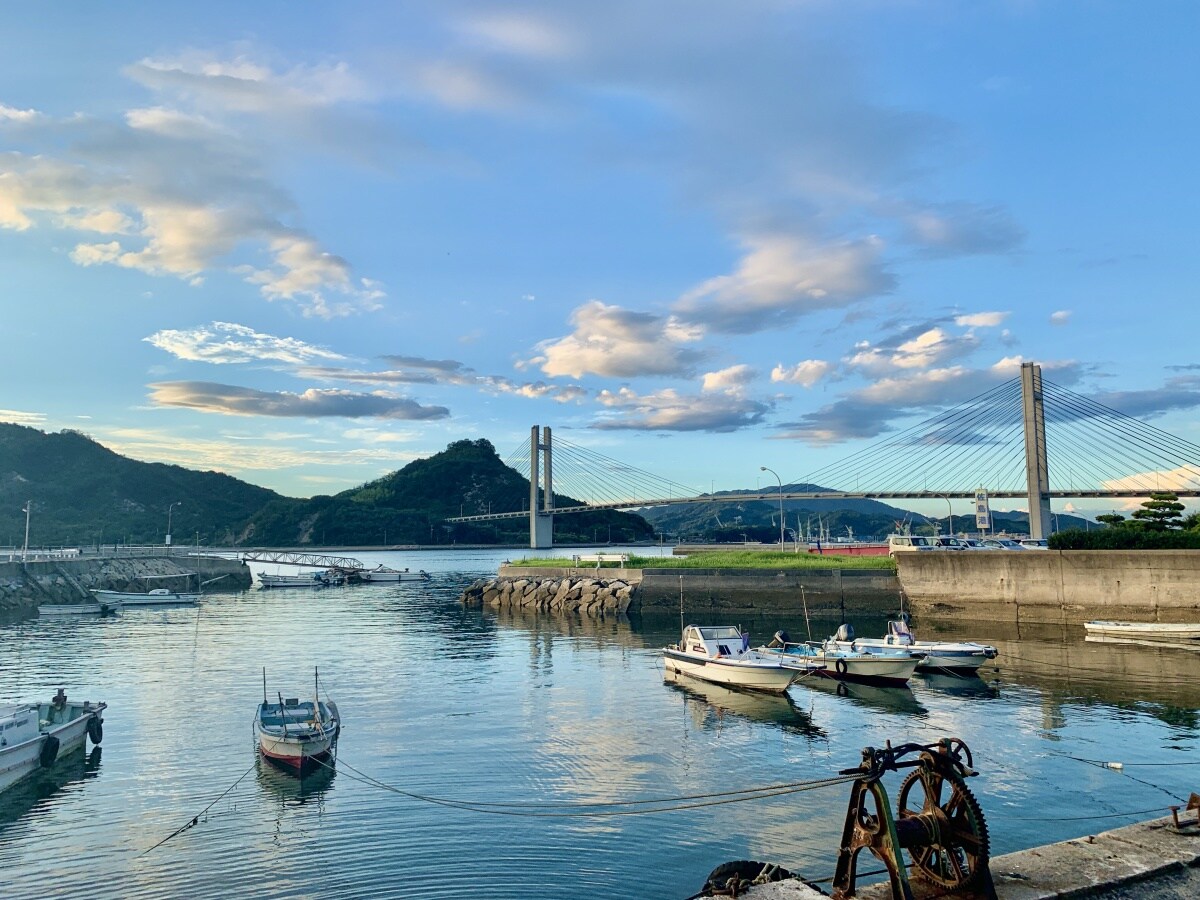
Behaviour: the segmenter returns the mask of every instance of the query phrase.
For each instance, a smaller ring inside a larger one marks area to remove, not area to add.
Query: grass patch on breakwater
[[[858,556],[780,552],[776,551],[719,551],[707,553],[697,553],[684,556],[644,556],[630,555],[625,565],[629,568],[670,569],[721,569],[725,568],[779,570],[842,569],[868,569],[886,571],[896,571],[895,560],[889,556]],[[569,557],[513,559],[511,566],[558,568],[572,565]],[[601,567],[606,569],[619,568],[621,564],[614,562],[604,562]],[[595,563],[581,562],[579,569],[596,568]]]

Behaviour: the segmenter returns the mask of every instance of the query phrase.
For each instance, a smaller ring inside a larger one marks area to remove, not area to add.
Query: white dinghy
[[[1088,636],[1098,636],[1132,638],[1143,640],[1187,641],[1200,639],[1200,623],[1142,623],[1107,621],[1091,621],[1083,624]]]
[[[830,640],[838,650],[906,650],[920,657],[916,668],[921,671],[951,670],[963,674],[972,673],[989,660],[996,658],[998,652],[995,647],[972,642],[940,642],[918,641],[910,628],[906,616],[889,622],[887,635],[882,638],[856,638],[851,629],[846,636],[839,635]]]

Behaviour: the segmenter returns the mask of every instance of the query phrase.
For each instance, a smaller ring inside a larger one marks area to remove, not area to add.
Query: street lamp
[[[780,549],[782,553],[785,547],[783,510],[782,487],[782,483],[780,477],[774,470],[764,466],[760,466],[760,471],[765,471],[769,472],[776,477],[778,483],[779,497],[780,525]]]
[[[949,518],[948,533],[950,536],[954,536],[952,507],[950,499],[947,495],[942,495],[943,499],[945,499],[948,505]]]
[[[30,514],[32,505],[32,500],[28,501],[23,510],[26,515],[26,522],[24,544],[22,556],[22,563],[26,562],[28,546]]]
[[[173,508],[176,506],[181,505],[181,500],[170,504],[168,508],[168,523],[165,541],[165,546],[170,547],[171,543],[171,523]]]

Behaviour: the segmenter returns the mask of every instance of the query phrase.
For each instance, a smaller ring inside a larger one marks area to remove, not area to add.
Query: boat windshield
[[[703,627],[699,629],[703,640],[724,640],[737,639],[741,637],[741,632],[736,626],[717,626],[715,627]]]

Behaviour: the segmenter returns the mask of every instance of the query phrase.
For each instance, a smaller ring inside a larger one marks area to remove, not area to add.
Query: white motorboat
[[[749,636],[735,626],[703,626],[690,625],[684,628],[679,644],[662,648],[665,669],[717,684],[776,693],[783,693],[798,674],[795,669],[785,667],[779,659],[749,649]]]
[[[920,655],[904,649],[882,648],[867,648],[851,649],[836,638],[847,634],[843,625],[837,636],[823,643],[813,641],[801,643],[791,642],[786,632],[777,632],[770,644],[760,648],[760,652],[780,659],[785,666],[807,673],[837,680],[869,684],[900,685],[907,683],[921,659]]]
[[[156,605],[195,605],[201,594],[194,592],[178,592],[160,588],[144,592],[127,592],[92,589],[90,592],[100,604],[105,604],[116,607]]]
[[[999,654],[995,647],[971,642],[933,642],[916,640],[905,618],[888,622],[888,634],[883,638],[855,638],[849,626],[844,640],[832,639],[838,649],[861,650],[885,649],[909,651],[920,656],[916,669],[923,671],[952,670],[964,673],[974,672],[987,661],[995,658]]]
[[[99,744],[103,738],[102,714],[106,707],[106,703],[70,702],[60,688],[54,698],[48,703],[32,703],[0,706],[0,791],[42,768],[50,768],[58,758],[82,746],[90,736],[93,744]]]
[[[262,757],[288,771],[299,775],[325,763],[335,753],[340,730],[340,717],[335,702],[321,702],[315,693],[312,701],[302,701],[297,698],[284,699],[280,693],[277,703],[268,702],[266,692],[266,673],[263,669],[264,699],[257,712],[254,725],[256,744]],[[314,689],[319,688],[319,678],[314,674]]]
[[[1200,640],[1200,623],[1143,623],[1108,621],[1091,621],[1083,624],[1088,636],[1100,636],[1134,638],[1142,640]]]
[[[266,588],[275,587],[322,587],[342,585],[346,582],[345,574],[339,570],[331,569],[322,571],[295,575],[269,574],[261,571],[257,576],[262,587]]]
[[[429,580],[431,576],[423,570],[412,572],[407,568],[401,571],[380,564],[375,569],[365,569],[355,572],[363,581],[373,583],[385,583],[418,581]]]

